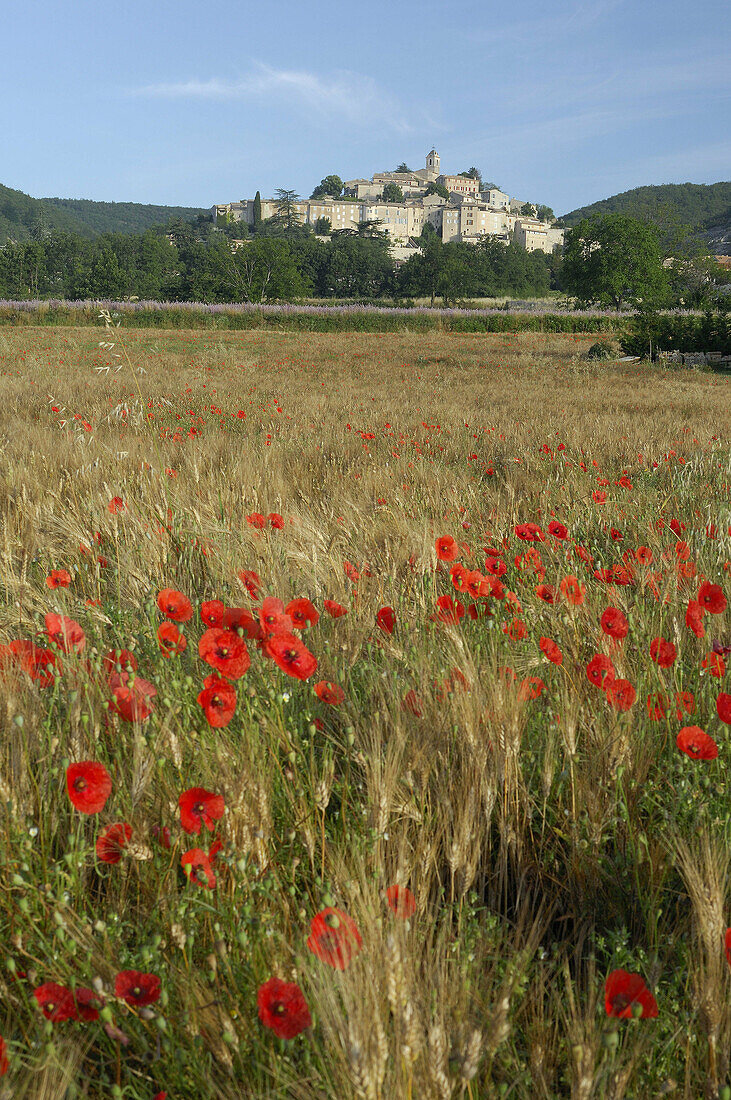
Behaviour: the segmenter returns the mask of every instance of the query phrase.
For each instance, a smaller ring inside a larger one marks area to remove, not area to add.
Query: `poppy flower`
[[[159,592],[157,599],[158,608],[167,618],[175,622],[182,623],[189,621],[193,614],[191,602],[186,596],[177,590],[166,588]]]
[[[661,637],[657,637],[651,642],[650,649],[650,655],[652,660],[661,668],[669,668],[674,662],[677,655],[677,649],[673,643]]]
[[[386,896],[388,904],[392,911],[398,916],[404,919],[410,918],[414,913],[416,909],[416,900],[412,891],[407,887],[396,885],[392,885],[386,889]]]
[[[99,1019],[99,1007],[103,1007],[103,1002],[101,997],[92,989],[85,987],[77,987],[73,994],[78,1018],[87,1022],[93,1022]]]
[[[585,595],[585,587],[575,575],[568,575],[560,581],[559,588],[567,603],[573,606],[579,606],[584,603]]]
[[[605,984],[605,1007],[608,1016],[619,1018],[629,1018],[637,1014],[645,1018],[657,1017],[658,1013],[657,1003],[640,975],[629,973],[622,969],[610,972]]]
[[[636,698],[636,691],[631,682],[625,679],[613,679],[609,680],[605,680],[604,689],[607,700],[613,708],[622,712],[628,711],[634,703]]]
[[[243,583],[252,599],[257,599],[261,588],[261,581],[259,575],[252,570],[241,570],[238,574],[238,578]]]
[[[336,601],[327,599],[323,601],[325,609],[332,618],[336,619],[348,613],[348,609]]]
[[[545,541],[545,535],[537,524],[530,522],[520,524],[516,524],[513,528],[518,539],[532,542],[541,541]]]
[[[186,876],[192,881],[203,887],[214,889],[217,881],[216,876],[211,866],[210,858],[206,852],[199,848],[194,848],[184,853],[181,857],[181,865]]]
[[[727,928],[725,935],[725,952],[727,961],[730,967],[731,965],[731,928]]]
[[[518,691],[518,699],[522,702],[539,698],[542,693],[545,689],[545,684],[541,678],[537,677],[530,677],[523,680],[520,685]]]
[[[485,570],[487,574],[498,578],[504,575],[507,571],[507,565],[503,559],[495,556],[487,556],[485,563]]]
[[[345,697],[343,689],[332,682],[320,681],[314,686],[314,690],[319,699],[324,702],[331,705],[337,705],[343,702]]]
[[[158,627],[157,634],[158,643],[162,654],[166,657],[170,657],[181,654],[185,649],[187,645],[187,640],[184,634],[181,633],[174,622],[164,622]]]
[[[559,646],[554,640],[547,637],[541,637],[539,640],[539,646],[541,650],[550,662],[560,666],[563,661],[563,654]]]
[[[112,514],[118,514],[126,510],[126,506],[124,500],[119,496],[114,496],[110,501],[107,506],[108,511]]]
[[[705,607],[697,601],[689,600],[686,611],[685,624],[699,639],[705,637],[705,627],[703,623],[703,617],[705,613]]]
[[[31,678],[42,688],[50,686],[55,680],[56,675],[61,673],[62,667],[58,655],[52,650],[39,647],[33,647],[31,658],[27,671]]]
[[[606,687],[607,683],[615,679],[615,671],[611,659],[603,654],[596,654],[588,663],[586,667],[587,678],[596,686],[602,688]]]
[[[109,704],[109,710],[127,722],[144,721],[152,714],[152,707],[149,701],[157,695],[157,689],[155,685],[141,677],[124,672],[120,674],[114,672],[109,678],[109,685],[112,692],[112,698]]]
[[[87,814],[95,814],[101,811],[109,798],[112,788],[112,780],[105,766],[100,763],[89,761],[85,761],[69,765],[66,771],[67,792],[72,803],[78,811]]]
[[[405,695],[402,701],[402,708],[418,718],[423,717],[423,713],[421,701],[414,690],[410,689]]]
[[[715,759],[718,755],[718,747],[715,741],[700,728],[695,726],[681,728],[676,740],[677,747],[692,759],[699,759],[708,760]]]
[[[70,1019],[77,1019],[78,1017],[76,1005],[73,994],[67,987],[51,982],[46,982],[33,990],[33,995],[43,1014],[47,1019],[53,1022],[60,1022]]]
[[[216,628],[222,628],[225,608],[224,603],[219,600],[204,601],[201,605],[200,612],[201,621],[209,627]]]
[[[437,557],[440,561],[451,562],[455,561],[459,554],[459,547],[455,539],[451,536],[442,536],[436,540],[435,546]]]
[[[54,569],[46,578],[46,583],[49,588],[54,589],[60,587],[68,587],[71,582],[71,575],[66,569]]]
[[[312,1021],[307,1003],[300,987],[295,983],[286,982],[276,977],[271,977],[268,981],[259,987],[257,994],[258,1015],[265,1027],[272,1029],[279,1038],[290,1040],[311,1026]]]
[[[82,653],[86,640],[85,634],[81,626],[75,621],[65,616],[54,613],[47,613],[44,619],[46,632],[50,640],[60,648],[63,652],[69,654],[72,650],[78,653]]]
[[[198,835],[204,825],[209,831],[215,828],[214,822],[222,818],[225,810],[225,802],[223,796],[209,791],[203,788],[190,788],[181,794],[178,803],[180,810],[181,826],[186,833]]]
[[[237,679],[244,675],[250,666],[251,662],[247,648],[242,638],[238,634],[231,630],[216,628],[209,628],[202,636],[199,642],[199,655],[207,664],[221,673],[229,679]]]
[[[513,641],[521,640],[526,637],[528,632],[526,624],[522,620],[515,618],[509,624],[503,623],[503,630],[510,638]]]
[[[555,520],[548,523],[548,533],[552,535],[555,539],[564,540],[568,537],[568,528],[563,524]]]
[[[695,699],[693,693],[686,691],[676,692],[676,715],[679,721],[683,718],[684,714],[692,715],[695,711]]]
[[[262,513],[254,512],[246,516],[248,525],[256,529],[263,529],[266,525],[266,518]]]
[[[280,669],[290,676],[305,681],[314,673],[317,667],[317,660],[300,639],[290,634],[282,634],[270,639],[266,643],[266,652],[274,661]]]
[[[456,562],[450,567],[450,574],[453,586],[460,592],[466,590],[469,582],[469,572],[463,564]]]
[[[345,970],[362,947],[362,938],[355,923],[349,915],[338,908],[329,907],[320,911],[313,917],[310,927],[310,935],[307,941],[307,948],[322,961],[334,969]]]
[[[132,835],[132,827],[126,823],[116,823],[109,826],[98,836],[95,846],[97,857],[100,861],[111,864],[116,864],[120,862],[124,848]]]
[[[216,686],[207,686],[197,695],[197,701],[203,709],[208,724],[213,728],[225,728],[230,722],[235,712],[237,698],[235,690],[231,684],[220,678],[216,678]]]
[[[318,622],[320,617],[319,612],[311,601],[306,598],[298,598],[291,601],[284,609],[284,614],[290,618],[294,627],[300,630],[304,630],[310,625],[315,626]]]
[[[601,617],[600,622],[601,627],[604,633],[616,639],[622,639],[627,636],[629,625],[625,616],[621,610],[611,606],[606,608]]]
[[[392,634],[396,623],[396,614],[394,609],[388,605],[379,609],[376,615],[376,621],[381,630],[388,634]]]
[[[648,717],[653,721],[661,721],[666,717],[669,701],[667,697],[660,694],[655,695],[648,695],[647,700]]]
[[[720,693],[717,697],[716,704],[717,713],[720,720],[727,724],[731,724],[731,694],[724,693]]]
[[[268,513],[267,519],[271,527],[275,529],[284,529],[284,519],[282,515],[278,513]]]
[[[274,597],[267,597],[263,602],[259,611],[259,622],[265,637],[273,637],[279,634],[291,634],[294,624],[292,618],[286,611],[282,600]]]
[[[715,678],[721,678],[724,676],[726,667],[723,657],[712,650],[706,655],[701,664],[701,668],[707,671],[709,675]]]
[[[9,1061],[7,1055],[7,1047],[4,1038],[0,1035],[0,1078],[8,1072],[9,1066]]]
[[[544,584],[539,584],[536,589],[536,594],[539,599],[549,604],[554,604],[556,599],[556,590],[552,585]]]
[[[437,597],[437,612],[431,617],[435,620],[455,625],[465,616],[465,609],[461,602],[448,595]]]
[[[727,604],[727,600],[720,586],[704,581],[701,585],[698,592],[697,601],[705,610],[713,614],[721,614],[726,608]]]
[[[140,1007],[157,1002],[160,996],[160,979],[157,975],[133,970],[126,970],[116,974],[114,988],[115,996],[133,1007]]]
[[[249,609],[238,607],[230,607],[224,609],[221,625],[223,629],[236,632],[241,631],[241,636],[257,640],[261,639],[264,635],[258,620]]]

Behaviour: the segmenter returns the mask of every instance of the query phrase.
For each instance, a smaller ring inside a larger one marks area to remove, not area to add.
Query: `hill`
[[[20,191],[0,185],[0,246],[9,239],[21,241],[30,239],[34,226],[42,221],[46,228],[69,232],[91,239],[108,232],[141,233],[155,225],[165,224],[175,217],[185,221],[194,219],[200,214],[209,214],[205,209],[146,204],[53,198],[36,199]]]
[[[687,228],[691,239],[706,244],[711,252],[721,255],[731,255],[731,182],[726,181],[708,185],[688,183],[639,187],[577,209],[562,216],[564,225],[573,226],[582,219],[598,214],[621,213],[651,222],[660,229],[666,244],[670,245]]]

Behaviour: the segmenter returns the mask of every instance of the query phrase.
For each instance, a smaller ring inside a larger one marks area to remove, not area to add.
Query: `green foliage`
[[[529,202],[525,202],[521,207],[520,212],[521,216],[526,217],[536,217],[536,206]]]
[[[315,225],[315,231],[316,235],[326,236],[330,234],[332,229],[331,219],[328,217],[322,216],[317,218]]]
[[[391,182],[384,184],[382,196],[384,202],[402,202],[404,197],[402,189],[398,184]]]
[[[553,209],[544,204],[538,204],[536,208],[536,216],[543,221],[555,221],[555,215]]]
[[[340,197],[343,191],[344,185],[342,179],[337,175],[329,175],[322,179],[320,183],[313,191],[311,195],[311,199],[316,199],[325,196],[330,196],[336,198]]]
[[[652,226],[621,214],[609,214],[582,221],[567,232],[561,274],[562,288],[582,302],[610,305],[616,309],[628,304],[648,306],[663,304],[668,298],[668,278],[663,266],[658,233]]]
[[[413,296],[429,296],[433,304],[436,297],[441,297],[445,303],[471,297],[489,297],[507,293],[519,296],[544,295],[550,288],[551,275],[550,258],[541,252],[529,253],[514,242],[507,245],[493,237],[486,237],[475,245],[455,241],[445,245],[433,230],[426,230],[419,241],[422,246],[420,255],[411,257],[400,270],[398,281],[401,293]]]
[[[411,173],[414,171],[404,162],[402,162],[393,170],[397,173]]]
[[[676,314],[660,314],[648,311],[639,313],[629,321],[626,331],[621,340],[621,346],[626,354],[652,358],[660,351],[679,351],[683,353],[700,352],[719,352],[724,355],[731,355],[731,324],[727,313],[710,310],[700,316],[684,316]]]
[[[255,232],[258,232],[262,223],[262,212],[260,191],[258,189],[255,195],[253,206],[253,227]]]
[[[430,182],[425,193],[428,196],[434,194],[438,195],[447,200],[449,200],[449,191],[444,185],[436,182]]]

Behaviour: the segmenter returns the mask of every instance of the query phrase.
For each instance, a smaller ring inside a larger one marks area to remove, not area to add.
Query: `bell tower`
[[[426,168],[429,173],[434,173],[435,176],[440,175],[440,157],[433,147],[426,158]]]

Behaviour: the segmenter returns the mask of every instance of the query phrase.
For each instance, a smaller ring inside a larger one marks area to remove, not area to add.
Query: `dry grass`
[[[418,1098],[722,1096],[728,1070],[728,973],[724,954],[731,817],[727,811],[725,729],[714,708],[725,683],[700,667],[713,638],[728,639],[728,615],[707,615],[705,640],[686,629],[685,608],[703,576],[729,590],[729,388],[720,377],[582,360],[593,337],[136,332],[0,329],[0,643],[41,636],[45,612],[57,609],[83,624],[91,665],[67,656],[57,685],[43,688],[8,663],[2,681],[0,777],[3,868],[0,923],[10,968],[0,972],[10,1064],[7,1096],[174,1097]],[[210,728],[196,699],[209,668],[197,656],[201,600],[257,608],[238,577],[243,568],[260,574],[263,595],[312,598],[323,617],[302,637],[319,662],[309,684],[286,677],[249,642],[253,665],[237,685],[237,713],[226,728]],[[453,534],[467,568],[485,570],[484,546],[504,550],[508,599],[477,599],[488,614],[453,625],[432,621],[438,596],[457,593],[433,543]],[[176,800],[193,785],[225,796],[215,892],[185,882],[179,855],[200,841],[181,832]],[[135,650],[141,676],[158,686],[153,714],[141,724],[109,719],[96,656],[116,646]],[[95,1023],[44,1021],[29,993],[43,981],[89,986],[101,981],[110,1015],[129,1043]],[[313,1013],[314,1027],[287,1044],[261,1028],[255,991],[272,974],[300,983]],[[348,911],[362,933],[363,949],[343,973],[327,967],[304,946],[312,916],[327,904]],[[587,587],[581,607],[537,598],[537,561],[514,562],[531,545],[516,539],[514,524],[555,518],[569,528],[569,538],[537,544],[546,585],[576,573]],[[683,719],[649,720],[646,697],[680,691],[695,695],[693,721],[720,742],[717,761],[690,761],[674,744]],[[617,967],[642,975],[658,999],[659,1019],[618,1021],[606,1016],[602,982]],[[76,814],[64,789],[68,761],[104,761],[113,778],[113,796],[99,817]],[[188,594],[196,609],[183,655],[165,660],[157,644],[157,592],[166,586]],[[143,1019],[110,995],[121,968],[157,973],[164,996]],[[638,692],[635,705],[619,713],[586,678],[586,662],[603,651]],[[114,820],[131,824],[134,842],[116,867],[94,860],[94,840]],[[654,553],[629,586],[610,586],[593,575],[643,545]],[[417,912],[406,922],[391,914],[383,895],[394,882],[413,889]],[[598,627],[610,603],[628,614],[630,636],[615,644]],[[656,635],[674,640],[680,655],[662,670],[648,656]],[[540,698],[526,700],[503,669],[546,682]],[[346,700],[329,708],[311,690],[320,678],[342,686]],[[246,517],[254,512],[283,514],[284,530],[252,528]],[[679,561],[670,520],[680,520],[695,572]],[[539,637],[555,638],[565,655],[561,667],[546,662]],[[374,625],[379,607],[393,606],[398,624],[390,636]],[[61,567],[72,573],[71,586],[49,590],[45,577]],[[323,599],[339,600],[350,612],[337,620],[323,613]],[[528,633],[516,641],[504,630],[517,617]],[[164,825],[172,831],[169,851],[156,838]],[[576,542],[595,558],[590,567],[572,549]],[[107,504],[118,495],[127,509],[112,515]],[[402,703],[414,691],[419,716]]]

